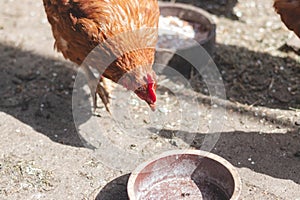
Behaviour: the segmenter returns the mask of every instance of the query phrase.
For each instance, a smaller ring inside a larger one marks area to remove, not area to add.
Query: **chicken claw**
[[[97,85],[96,90],[97,91],[93,92],[92,91],[93,97],[94,110],[96,110],[97,106],[97,93],[98,95],[102,101],[107,111],[110,113],[109,106],[109,94],[105,88],[103,87],[101,83],[103,79],[101,78],[98,84]]]
[[[87,79],[88,83],[92,96],[94,111],[96,110],[97,106],[97,93],[98,95],[102,101],[107,111],[110,113],[109,106],[109,94],[108,92],[102,84],[104,79],[102,78],[104,77],[100,77],[100,80],[97,79],[91,70],[88,66],[83,66],[84,73]]]

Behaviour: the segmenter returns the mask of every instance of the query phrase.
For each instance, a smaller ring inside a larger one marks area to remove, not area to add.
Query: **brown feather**
[[[46,13],[49,21],[52,26],[52,30],[55,41],[55,48],[62,53],[64,57],[80,65],[84,62],[95,68],[106,77],[116,82],[129,71],[131,78],[135,79],[136,84],[142,80],[142,76],[152,71],[152,65],[154,60],[155,46],[157,39],[157,31],[159,12],[158,5],[156,0],[43,0]],[[129,86],[128,89],[133,89]]]

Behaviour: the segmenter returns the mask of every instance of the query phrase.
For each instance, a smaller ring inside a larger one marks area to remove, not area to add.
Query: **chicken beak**
[[[152,111],[155,111],[156,109],[156,105],[154,104],[149,104],[150,107]]]

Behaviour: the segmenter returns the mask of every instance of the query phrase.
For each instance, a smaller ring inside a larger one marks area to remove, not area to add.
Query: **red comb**
[[[155,85],[155,82],[151,76],[151,75],[148,74],[147,77],[148,89],[149,97],[154,104],[156,101]]]

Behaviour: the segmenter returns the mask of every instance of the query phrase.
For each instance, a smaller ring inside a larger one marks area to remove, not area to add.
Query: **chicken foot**
[[[88,81],[88,85],[91,91],[92,97],[93,102],[94,110],[95,111],[97,107],[97,95],[99,96],[103,103],[107,111],[110,112],[109,107],[109,94],[103,85],[103,78],[101,75],[100,80],[97,79],[89,67],[85,65],[81,68],[84,70],[84,73]]]

